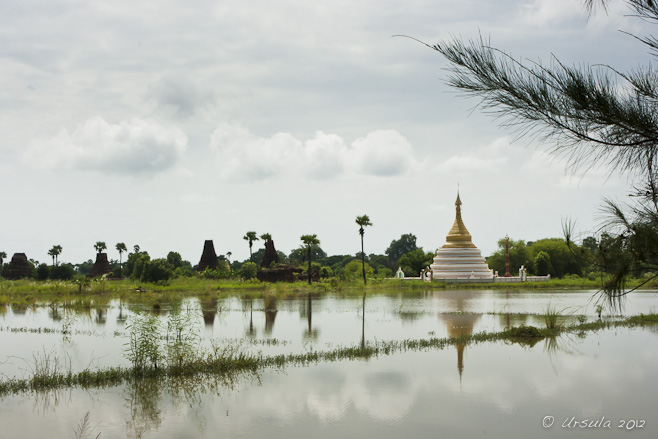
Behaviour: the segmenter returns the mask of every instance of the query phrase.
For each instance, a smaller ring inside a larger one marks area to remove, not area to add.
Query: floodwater
[[[163,382],[143,381],[107,389],[82,390],[74,389],[3,397],[0,401],[0,438],[72,437],[73,430],[89,412],[90,437],[146,437],[159,438],[236,437],[464,437],[658,437],[658,367],[658,331],[652,327],[641,329],[617,329],[564,337],[527,346],[498,342],[401,353],[374,358],[264,371],[257,376],[237,376],[230,383],[209,378]],[[202,343],[230,343],[248,351],[270,354],[327,350],[371,341],[456,336],[526,324],[544,326],[540,315],[549,306],[580,319],[597,320],[593,291],[478,291],[458,290],[366,296],[326,296],[276,300],[271,297],[255,299],[186,299],[173,307],[163,306],[157,311],[164,321],[174,312],[191,313],[202,335]],[[96,366],[130,365],[123,354],[132,314],[146,307],[115,301],[97,308],[93,306],[83,312],[47,307],[0,311],[0,373],[4,377],[24,377],[32,367],[34,356],[49,353],[68,360],[75,371]],[[623,315],[657,312],[658,291],[633,293],[625,303]],[[606,310],[602,318],[613,318]]]

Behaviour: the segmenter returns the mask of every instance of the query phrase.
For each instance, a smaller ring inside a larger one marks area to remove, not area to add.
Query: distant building
[[[493,271],[489,268],[480,251],[472,242],[471,236],[465,226],[461,217],[461,207],[462,203],[458,194],[455,204],[456,208],[456,217],[453,225],[446,238],[446,242],[437,252],[430,267],[432,279],[444,279],[448,280],[452,279],[489,280],[493,281],[494,275]]]

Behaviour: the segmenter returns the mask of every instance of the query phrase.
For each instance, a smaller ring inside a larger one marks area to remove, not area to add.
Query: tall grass
[[[451,346],[500,341],[507,341],[531,346],[543,338],[556,339],[560,334],[571,333],[581,334],[585,332],[616,327],[632,327],[658,324],[658,314],[649,314],[616,321],[598,321],[575,325],[542,329],[530,327],[513,328],[499,332],[483,332],[451,338],[438,338],[367,342],[363,345],[342,347],[326,351],[313,351],[297,354],[267,356],[245,353],[238,344],[216,345],[193,362],[185,363],[169,362],[157,367],[147,361],[140,367],[118,367],[84,371],[77,373],[72,373],[70,363],[46,352],[35,356],[27,378],[0,381],[0,396],[12,393],[73,387],[91,388],[113,386],[145,378],[173,380],[196,376],[221,376],[230,379],[241,374],[253,375],[266,368],[282,368],[288,365],[306,365],[317,362],[355,360],[411,351],[422,351],[430,349],[443,349]]]
[[[558,330],[561,326],[560,322],[561,316],[561,312],[553,306],[549,304],[544,311],[543,316],[544,322],[546,326],[546,329],[551,330]]]

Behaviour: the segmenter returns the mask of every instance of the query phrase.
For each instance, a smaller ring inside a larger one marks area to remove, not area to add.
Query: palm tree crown
[[[96,248],[97,253],[101,253],[102,251],[107,249],[107,246],[105,242],[98,241],[94,246],[95,250]]]
[[[61,254],[62,250],[62,246],[58,245],[55,245],[48,251],[48,255],[52,257],[53,261],[53,265],[57,265],[58,263],[58,256]]]
[[[250,231],[249,230],[243,238],[243,239],[248,241],[249,245],[250,255],[250,262],[252,262],[252,252],[253,242],[259,240],[259,239],[255,231]]]
[[[126,243],[121,242],[116,244],[115,249],[119,252],[120,256],[120,266],[121,264],[122,254],[123,252],[127,252],[127,248],[125,244]]]

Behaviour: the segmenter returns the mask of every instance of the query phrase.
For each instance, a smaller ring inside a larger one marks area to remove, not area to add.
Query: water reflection
[[[276,297],[272,294],[267,294],[264,299],[265,325],[265,335],[271,335],[274,325],[276,317],[278,312],[277,307],[277,301]]]
[[[166,413],[172,407],[188,407],[192,410],[197,428],[204,431],[206,422],[205,410],[200,409],[208,402],[206,396],[224,397],[237,391],[243,385],[260,385],[260,376],[252,372],[215,375],[200,375],[182,378],[178,377],[172,377],[161,380],[149,379],[137,379],[125,386],[123,392],[125,404],[129,409],[130,413],[126,421],[126,432],[128,437],[143,438],[148,431],[157,431],[162,424]]]
[[[361,342],[361,348],[363,349],[365,346],[365,306],[366,296],[365,291],[362,300],[362,321]]]
[[[215,297],[211,298],[208,298],[202,301],[200,301],[203,318],[205,326],[212,328],[214,324],[215,316],[217,315],[218,309],[217,311],[218,299]]]
[[[587,435],[558,427],[566,417],[646,419],[645,429],[630,434],[639,437],[658,437],[658,425],[652,421],[658,399],[658,382],[654,379],[658,350],[645,348],[656,343],[656,334],[640,329],[617,331],[607,330],[569,340],[575,347],[569,354],[557,349],[549,362],[546,350],[496,343],[469,346],[469,379],[460,385],[457,376],[436,372],[454,367],[454,353],[451,349],[401,353],[366,361],[340,361],[288,368],[285,372],[265,371],[260,376],[222,377],[195,377],[191,379],[137,380],[117,389],[100,390],[95,395],[76,389],[57,394],[40,395],[38,405],[28,398],[10,397],[0,401],[0,422],[7,437],[32,437],[65,436],[88,410],[102,437],[178,438],[221,437],[296,437],[308,435],[319,438],[350,436],[378,439],[402,437],[435,437],[439,435],[452,438],[503,437],[510,439],[536,437],[543,431],[542,418],[548,414],[555,416],[556,423],[546,434],[557,438]],[[596,437],[611,438],[620,437],[618,429],[589,431]],[[17,419],[31,419],[25,423],[11,422]],[[615,382],[614,389],[601,383]]]
[[[449,305],[449,309],[456,310],[448,314],[439,314],[439,318],[445,322],[447,329],[448,337],[455,338],[472,335],[474,326],[481,317],[481,315],[468,312],[469,310],[469,301],[472,295],[467,291],[447,291],[445,295],[445,299]],[[457,352],[457,367],[459,375],[461,381],[464,369],[464,352],[467,346],[463,343],[459,343],[455,345]]]
[[[101,325],[101,326],[105,324],[107,320],[107,316],[105,310],[104,312],[103,308],[98,307],[97,309],[96,307],[96,313],[95,320],[94,320],[97,325]]]
[[[307,324],[303,332],[303,339],[306,341],[313,341],[317,340],[320,332],[318,328],[313,328],[312,324],[313,312],[313,298],[311,294],[312,293],[308,293],[305,304],[301,304],[299,313],[301,318],[306,318]]]
[[[126,405],[129,409],[129,416],[126,420],[126,428],[128,437],[142,438],[146,432],[158,429],[162,423],[162,419],[161,415],[162,411],[161,406],[163,387],[152,380],[147,380],[137,379],[125,387],[124,394],[124,400]]]

